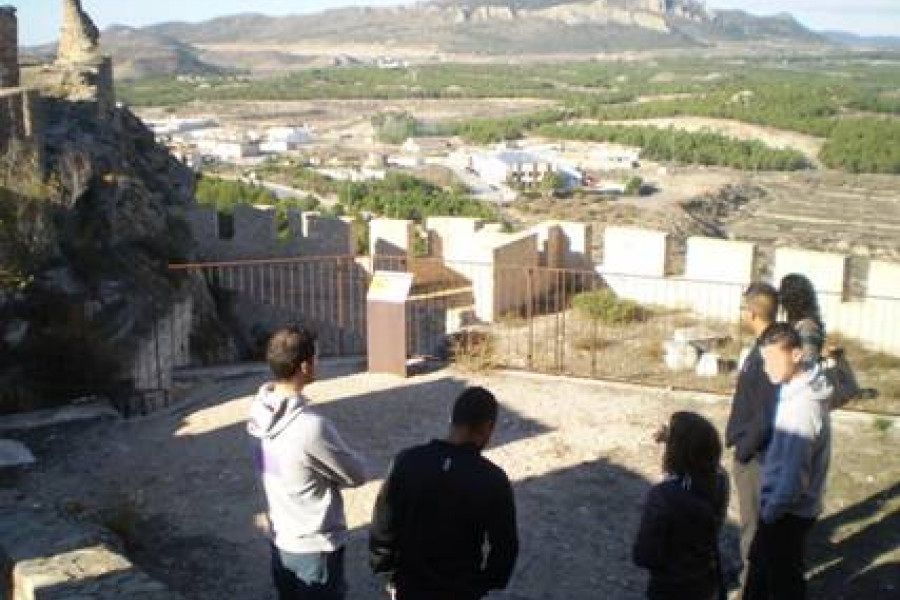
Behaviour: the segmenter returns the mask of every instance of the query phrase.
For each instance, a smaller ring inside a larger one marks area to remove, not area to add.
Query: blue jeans
[[[346,593],[346,585],[344,573],[344,548],[331,552],[305,553],[302,554],[287,552],[272,546],[272,567],[274,580],[279,600],[343,600]]]

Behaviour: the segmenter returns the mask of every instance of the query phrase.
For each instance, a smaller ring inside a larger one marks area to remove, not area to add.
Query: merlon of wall
[[[756,248],[754,244],[746,242],[738,242],[720,239],[700,237],[690,237],[687,241],[687,250],[685,266],[685,278],[698,281],[746,284],[750,283],[756,275]]]

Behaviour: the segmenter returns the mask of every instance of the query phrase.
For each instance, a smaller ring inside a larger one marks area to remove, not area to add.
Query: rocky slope
[[[178,213],[193,200],[193,174],[155,143],[152,133],[125,108],[98,118],[96,104],[44,97],[42,104],[44,135],[44,178],[31,161],[21,160],[15,177],[4,171],[0,187],[0,251],[7,276],[0,281],[0,413],[55,404],[85,394],[102,394],[125,400],[131,393],[132,375],[138,347],[176,302],[192,301],[196,309],[192,336],[225,358],[234,346],[217,319],[213,302],[202,281],[171,275],[167,263],[190,257],[192,243],[189,229]],[[6,165],[28,154],[25,149],[19,148],[4,156]]]

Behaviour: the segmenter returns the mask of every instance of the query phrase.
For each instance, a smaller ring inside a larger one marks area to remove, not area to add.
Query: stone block
[[[818,293],[841,297],[845,294],[849,261],[847,255],[811,251],[792,248],[777,248],[775,256],[774,279],[773,283],[777,286],[781,279],[787,274],[796,273],[806,276],[813,284]]]
[[[685,278],[696,281],[703,281],[740,284],[745,285],[751,282],[755,276],[755,245],[751,243],[701,237],[690,237],[687,241],[687,246]]]
[[[627,227],[608,227],[604,234],[604,260],[601,271],[607,273],[662,278],[667,274],[669,246],[668,233],[658,231]]]
[[[370,256],[396,256],[407,257],[411,255],[416,234],[414,222],[409,220],[389,219],[375,219],[370,222]]]
[[[867,293],[868,296],[882,298],[896,298],[900,303],[900,264],[881,261],[872,261],[870,264]]]

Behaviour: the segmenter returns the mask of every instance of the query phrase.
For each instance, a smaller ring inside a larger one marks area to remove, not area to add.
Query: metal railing
[[[226,322],[250,344],[262,342],[266,334],[283,323],[303,323],[318,331],[322,356],[363,355],[366,351],[366,294],[373,269],[412,272],[413,286],[407,306],[407,345],[410,356],[473,358],[484,364],[548,373],[626,381],[677,388],[724,392],[734,388],[734,366],[751,337],[740,327],[742,284],[609,273],[590,270],[478,263],[381,255],[374,257],[325,257],[174,265],[172,269],[197,273],[206,281]],[[900,299],[870,298],[849,302],[837,295],[821,294],[820,298],[829,330],[842,332],[845,339],[863,341],[854,348],[879,356],[877,349],[900,354],[891,344],[900,340],[900,331],[891,339],[900,321]],[[673,356],[684,339],[707,352],[716,372],[701,376],[688,366],[693,361]],[[885,384],[897,396],[900,382]],[[885,354],[877,362],[893,364]]]

